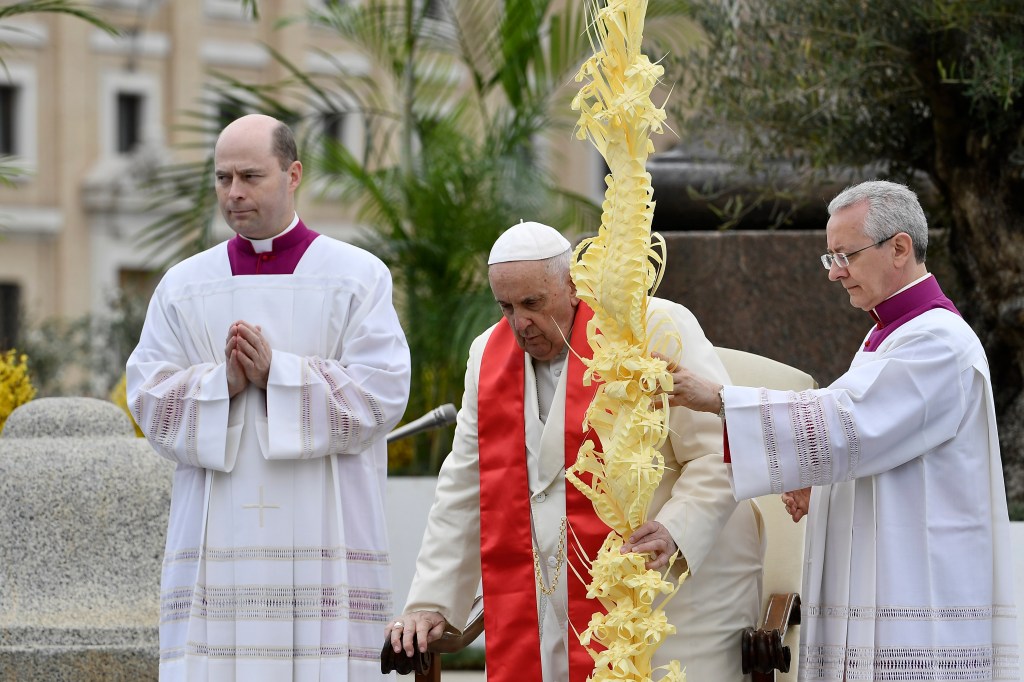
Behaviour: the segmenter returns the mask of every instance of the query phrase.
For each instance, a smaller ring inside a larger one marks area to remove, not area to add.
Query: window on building
[[[101,72],[100,79],[98,117],[99,146],[102,159],[120,158],[124,162],[127,156],[137,152],[142,145],[151,145],[158,148],[164,144],[163,123],[161,114],[162,100],[161,78],[158,74],[137,70],[112,69]]]
[[[4,60],[0,60],[0,155],[18,157],[16,167],[30,172],[19,181],[31,182],[32,171],[37,170],[37,142],[39,118],[37,114],[37,78],[34,66]]]
[[[148,302],[160,280],[161,273],[156,270],[121,268],[118,273],[118,284],[121,291],[128,296],[140,298]]]
[[[325,139],[340,143],[345,143],[346,123],[346,116],[344,112],[336,111],[327,111],[320,114],[321,128],[321,132]]]
[[[0,352],[17,346],[19,337],[20,311],[20,288],[17,284],[0,283]]]
[[[339,102],[339,109],[318,112],[316,116],[316,132],[320,146],[320,150],[325,154],[332,155],[332,150],[342,146],[351,154],[359,156],[364,152],[364,120],[362,115],[359,111],[351,110],[345,110],[345,105]]]
[[[244,101],[239,98],[225,94],[219,101],[217,105],[218,130],[221,130],[230,123],[244,115],[250,113],[249,108]]]
[[[145,100],[143,94],[126,92],[118,92],[117,97],[117,153],[126,154],[133,152],[142,141],[143,133],[144,110]]]
[[[204,11],[205,15],[213,18],[235,20],[245,20],[252,21],[251,14],[244,4],[238,0],[203,0]]]
[[[17,85],[4,84],[0,86],[0,155],[14,155],[18,153],[17,144],[17,132],[18,120],[17,120],[19,89]]]
[[[445,4],[440,0],[425,0],[424,14],[428,18],[437,20],[441,20],[445,19],[447,14]]]

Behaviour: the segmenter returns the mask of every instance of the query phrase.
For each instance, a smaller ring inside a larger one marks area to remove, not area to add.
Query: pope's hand
[[[390,638],[394,652],[398,653],[403,650],[408,657],[414,654],[413,645],[413,638],[415,634],[419,652],[426,652],[429,643],[440,638],[445,630],[447,623],[440,613],[432,611],[413,611],[401,615],[386,627],[386,636]]]
[[[645,568],[659,570],[668,565],[669,560],[678,550],[675,542],[665,527],[657,521],[648,521],[635,530],[621,548],[620,552],[624,554],[630,552],[646,553],[651,555],[651,559],[646,562]]]

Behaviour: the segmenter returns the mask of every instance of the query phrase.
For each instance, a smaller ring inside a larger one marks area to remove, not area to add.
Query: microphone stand
[[[387,443],[389,444],[410,436],[452,424],[456,421],[457,411],[452,403],[447,403],[433,409],[424,415],[392,431],[387,437]]]

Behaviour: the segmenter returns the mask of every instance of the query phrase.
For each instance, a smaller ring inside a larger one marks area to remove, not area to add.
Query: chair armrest
[[[382,648],[380,658],[382,676],[394,672],[400,675],[414,673],[418,676],[428,675],[433,665],[434,653],[430,651],[419,653],[416,635],[413,635],[413,641],[414,652],[411,657],[406,655],[404,651],[394,652],[389,638],[386,639]]]
[[[484,629],[483,606],[482,596],[477,596],[471,609],[469,622],[462,633],[445,631],[441,637],[428,645],[428,650],[433,652],[450,654],[460,651],[477,639]]]
[[[800,596],[796,593],[771,594],[760,628],[746,628],[742,634],[741,646],[743,674],[757,673],[768,674],[776,670],[788,673],[791,662],[791,648],[782,644],[789,626],[800,624]]]

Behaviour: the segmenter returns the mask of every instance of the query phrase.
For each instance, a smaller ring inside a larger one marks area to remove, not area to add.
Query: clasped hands
[[[229,393],[232,398],[246,388],[250,383],[262,389],[266,389],[272,356],[272,349],[262,333],[261,327],[239,320],[230,326],[225,347],[226,369]]]

